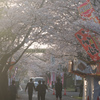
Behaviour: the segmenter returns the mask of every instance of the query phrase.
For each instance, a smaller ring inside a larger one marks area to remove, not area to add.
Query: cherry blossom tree
[[[15,56],[17,56],[15,61],[13,65],[16,64],[25,52],[33,43],[46,44],[50,46],[53,50],[56,50],[52,54],[56,56],[57,57],[67,57],[67,59],[72,59],[77,56],[78,52],[83,52],[86,56],[85,52],[77,41],[74,35],[82,26],[80,25],[81,23],[78,25],[74,24],[75,21],[79,21],[80,19],[79,14],[77,8],[78,4],[82,2],[78,0],[30,0],[12,0],[14,1],[8,0],[6,0],[2,3],[0,2],[2,5],[2,11],[0,15],[0,79],[5,81],[0,82],[0,100],[6,100],[4,93],[5,94],[7,90],[7,72],[10,66],[11,66],[12,58]],[[97,5],[98,0],[94,1],[91,0],[94,5],[96,11],[98,11],[99,7]],[[96,27],[98,32],[99,28]],[[21,51],[17,54],[17,53],[18,51]],[[38,66],[40,65],[36,64],[34,64]],[[88,26],[92,24],[86,25],[89,25]]]
[[[2,100],[6,100],[7,90],[7,72],[10,66],[12,66],[11,64],[13,56],[21,49],[22,50],[19,55],[19,57],[18,57],[13,65],[16,64],[24,53],[32,43],[38,41],[38,38],[41,37],[40,33],[41,33],[41,29],[40,31],[38,24],[38,20],[36,23],[36,19],[37,21],[35,14],[33,14],[34,11],[36,7],[31,8],[32,6],[29,5],[25,6],[25,4],[32,4],[30,3],[24,2],[24,5],[21,1],[16,3],[16,2],[7,1],[5,6],[4,4],[3,6],[4,8],[1,15],[0,22],[0,43],[1,41],[0,47],[1,45],[0,52],[0,79],[3,81],[0,81],[0,99]],[[27,43],[27,45],[26,46],[23,44]],[[26,7],[30,6],[30,8],[30,9]],[[23,11],[24,8],[26,12]],[[39,37],[36,36],[40,35]],[[24,16],[25,18],[22,17]],[[31,11],[28,11],[29,10]]]

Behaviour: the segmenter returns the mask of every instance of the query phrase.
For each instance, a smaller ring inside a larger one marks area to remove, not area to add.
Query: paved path
[[[63,99],[61,100],[78,100],[73,98],[70,96],[74,95],[76,96],[77,94],[78,96],[78,93],[70,92],[66,92],[67,94],[65,97],[63,94]],[[28,100],[28,97],[27,92],[21,91],[19,91],[18,94],[20,98],[16,100]],[[52,94],[52,91],[47,92],[49,91],[47,91],[46,95],[46,99],[44,100],[56,100],[55,95]],[[34,91],[33,96],[33,100],[37,100],[37,92]]]

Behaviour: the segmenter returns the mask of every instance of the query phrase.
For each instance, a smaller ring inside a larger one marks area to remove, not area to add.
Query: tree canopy
[[[77,9],[78,6],[84,2],[86,1],[84,0],[35,0],[13,0],[15,1],[7,0],[3,1],[5,2],[0,2],[0,4],[2,4],[0,16],[0,55],[1,73],[4,69],[4,64],[7,65],[11,60],[17,53],[17,58],[15,62],[17,63],[21,57],[25,52],[33,43],[46,44],[51,48],[53,49],[48,53],[54,55],[56,59],[57,58],[63,57],[66,59],[74,59],[74,57],[85,56],[83,57],[87,58],[87,55],[85,51],[80,44],[76,39],[74,35],[79,29],[88,27],[91,31],[96,31],[99,37],[99,31],[100,25],[98,24],[92,24],[94,23],[88,20],[86,21],[81,20],[81,18]],[[95,14],[100,18],[99,5],[100,4],[99,0],[90,0],[95,10]],[[91,25],[94,25],[95,27],[91,29]]]

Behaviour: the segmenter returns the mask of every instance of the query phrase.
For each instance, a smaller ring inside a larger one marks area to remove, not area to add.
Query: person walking
[[[57,82],[55,85],[56,96],[56,100],[58,100],[59,97],[60,99],[61,100],[62,100],[62,83],[61,83],[59,78],[58,77]]]
[[[32,83],[32,79],[30,79],[30,83],[29,81],[26,86],[25,91],[25,93],[28,88],[28,94],[29,100],[32,100],[33,90],[34,89],[35,91],[35,86],[33,82]]]
[[[38,83],[39,83],[36,88],[36,90],[38,93],[38,100],[42,100],[42,92],[43,92],[42,88],[43,90],[41,82],[39,79]]]
[[[45,100],[46,89],[48,89],[47,84],[46,86],[45,81],[43,81],[42,84],[42,100]]]
[[[9,96],[10,100],[16,100],[17,93],[17,89],[15,85],[15,81],[13,80],[12,79],[12,83],[9,87],[9,93],[10,95]]]

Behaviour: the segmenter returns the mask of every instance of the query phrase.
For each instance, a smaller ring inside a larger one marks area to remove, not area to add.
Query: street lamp
[[[68,72],[72,72],[73,68],[73,61],[69,61],[69,63]]]

